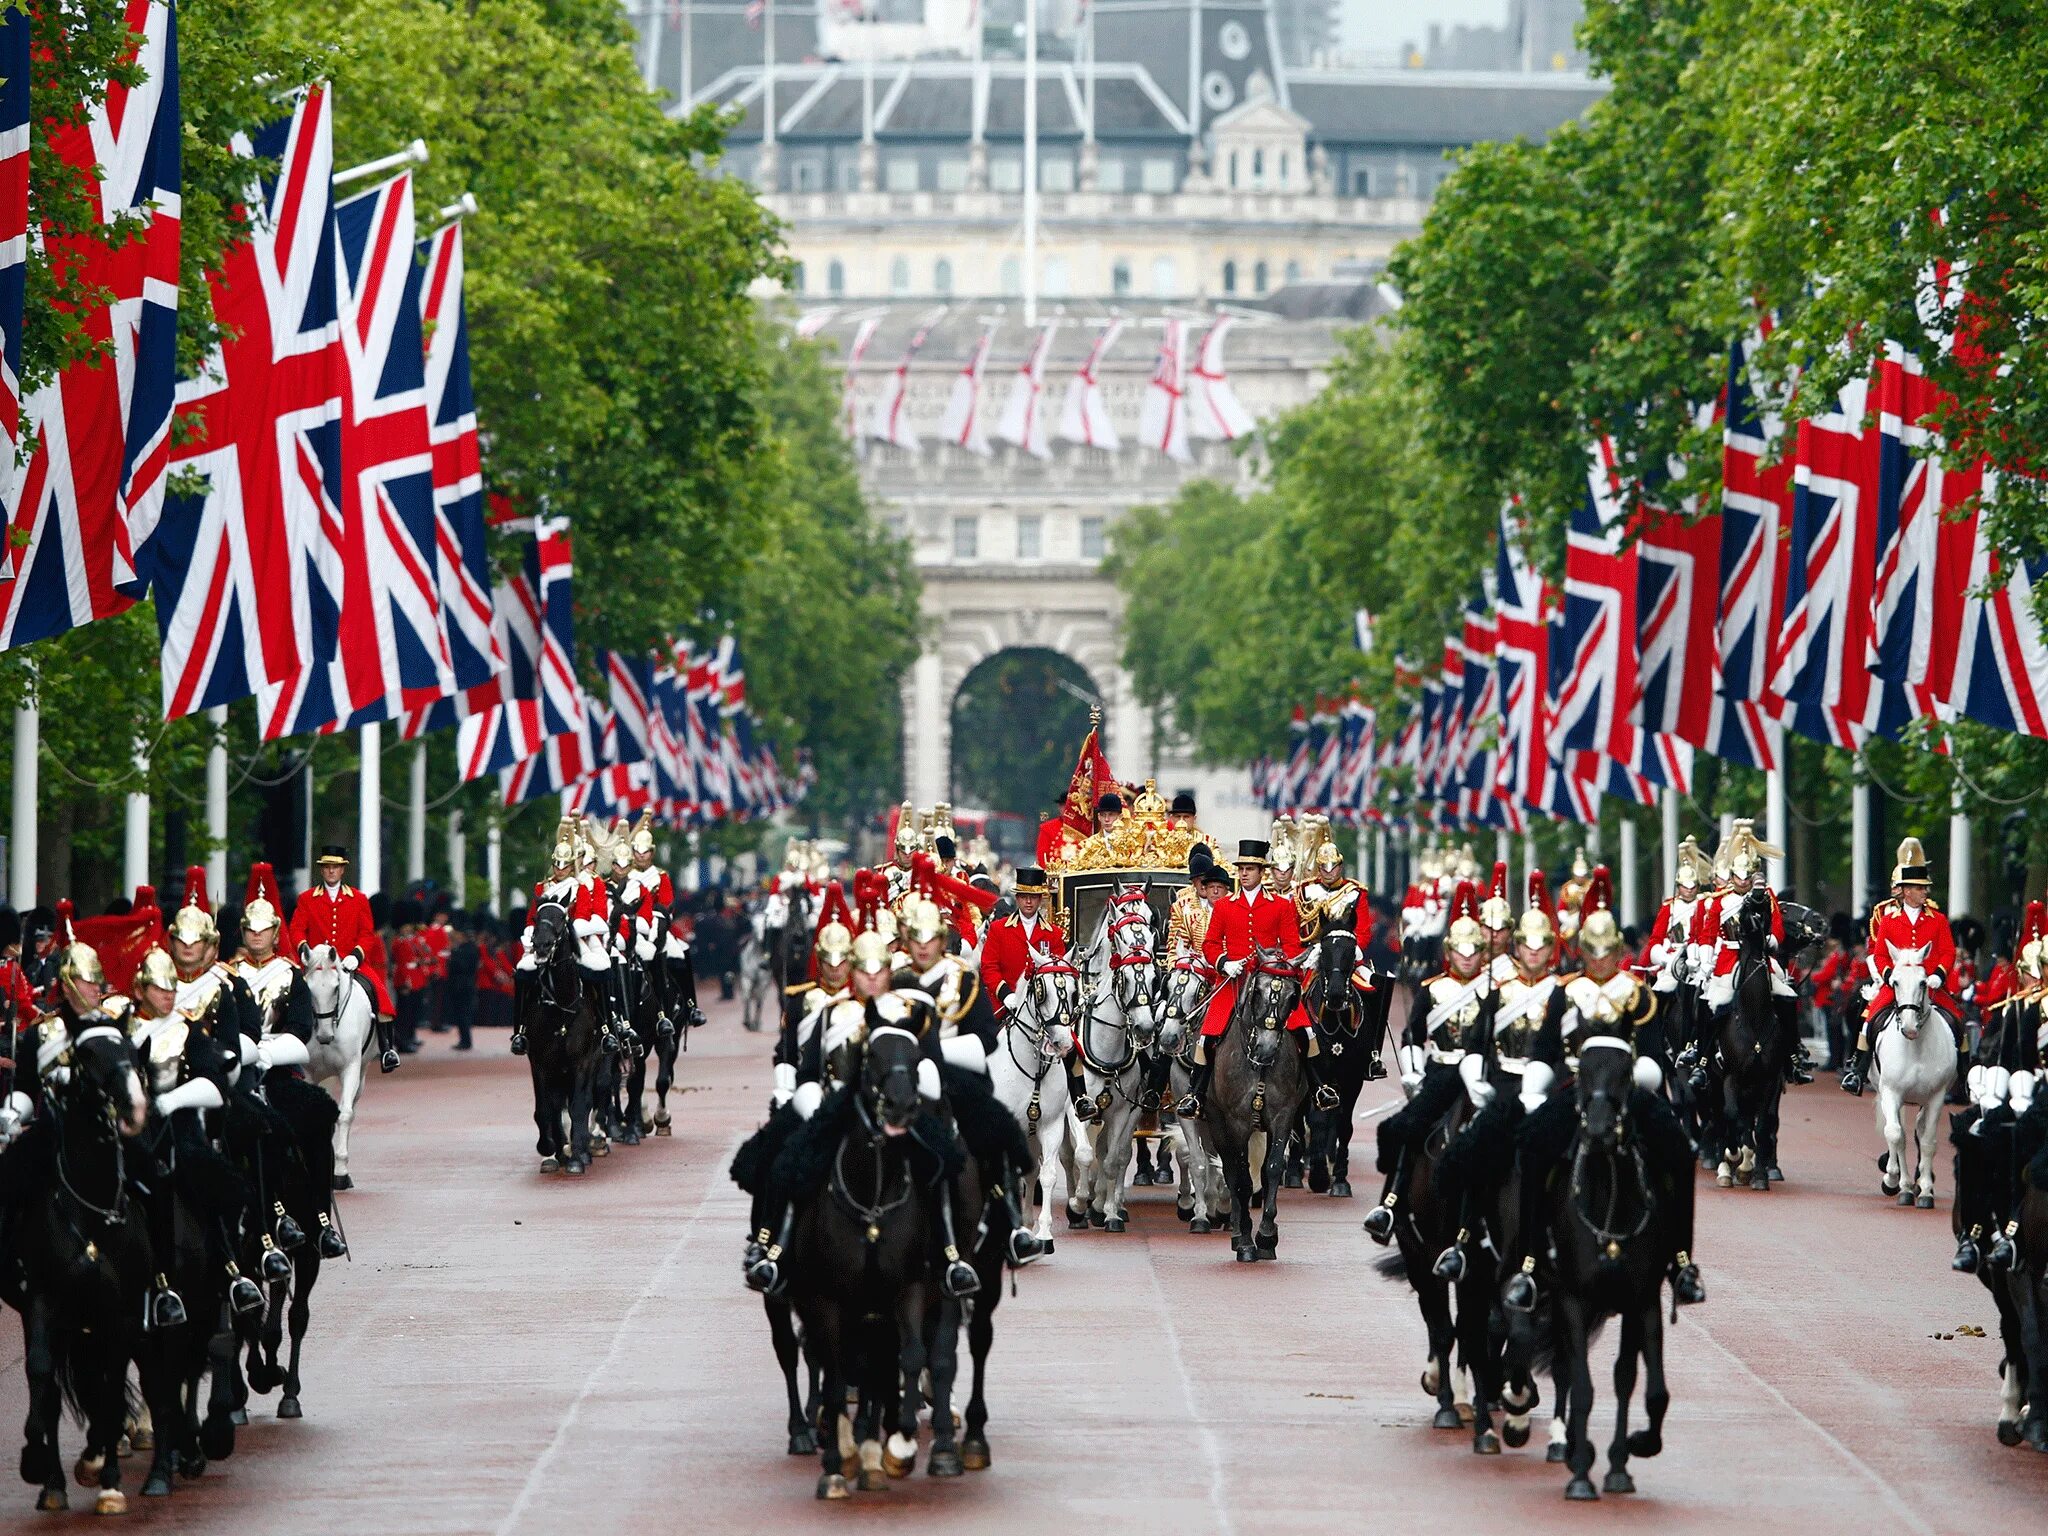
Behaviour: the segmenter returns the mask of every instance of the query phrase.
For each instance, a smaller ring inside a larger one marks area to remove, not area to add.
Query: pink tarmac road
[[[1946,1160],[1935,1214],[1899,1210],[1878,1197],[1872,1108],[1823,1081],[1788,1097],[1783,1142],[1788,1184],[1768,1195],[1701,1189],[1699,1246],[1711,1298],[1668,1330],[1671,1411],[1663,1456],[1633,1465],[1640,1493],[1569,1507],[1541,1445],[1482,1461],[1465,1435],[1428,1428],[1434,1403],[1418,1390],[1424,1333],[1406,1288],[1376,1276],[1359,1222],[1373,1190],[1370,1116],[1393,1096],[1378,1084],[1361,1110],[1359,1198],[1343,1202],[1291,1191],[1282,1203],[1280,1263],[1238,1267],[1223,1236],[1187,1236],[1163,1190],[1137,1193],[1131,1233],[1069,1235],[1003,1299],[990,1371],[992,1469],[948,1483],[923,1474],[835,1507],[815,1502],[816,1461],[784,1455],[783,1402],[760,1306],[738,1278],[746,1206],[724,1169],[762,1112],[769,1081],[765,1039],[740,1031],[734,1006],[715,1006],[681,1065],[673,1137],[615,1151],[578,1182],[538,1173],[525,1068],[495,1035],[464,1057],[438,1036],[394,1078],[371,1078],[358,1120],[346,1220],[357,1258],[322,1277],[306,1351],[303,1422],[283,1422],[259,1399],[235,1457],[147,1505],[130,1462],[131,1523],[165,1531],[296,1533],[773,1533],[910,1527],[954,1534],[1059,1528],[1112,1533],[1615,1530],[1673,1532],[2015,1532],[2037,1528],[2048,1503],[2048,1457],[1995,1443],[1997,1319],[1978,1283],[1950,1273]],[[17,1332],[0,1347],[0,1424],[19,1426],[26,1406]],[[91,1516],[36,1516],[29,1486],[0,1487],[0,1530],[26,1531]],[[1610,1355],[1595,1358],[1597,1441],[1611,1435]]]

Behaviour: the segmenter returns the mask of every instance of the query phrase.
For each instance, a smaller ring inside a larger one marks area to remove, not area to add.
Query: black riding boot
[[[750,1240],[745,1259],[745,1282],[749,1288],[761,1294],[771,1296],[779,1294],[786,1283],[780,1261],[793,1230],[795,1211],[793,1203],[786,1207],[777,1234],[769,1241],[766,1227],[761,1229],[756,1239]]]
[[[1087,1088],[1085,1071],[1078,1045],[1073,1054],[1068,1057],[1067,1062],[1071,1105],[1076,1119],[1083,1123],[1092,1123],[1100,1118],[1100,1107]]]
[[[972,1265],[966,1261],[959,1250],[954,1212],[954,1191],[950,1186],[941,1192],[938,1202],[942,1233],[944,1241],[942,1250],[947,1266],[941,1282],[948,1296],[961,1299],[977,1294],[981,1287],[980,1277]]]
[[[316,1249],[322,1260],[337,1260],[346,1256],[349,1251],[344,1235],[327,1210],[319,1214],[318,1222],[319,1230],[316,1240]]]
[[[1966,1273],[1976,1273],[1980,1266],[1981,1254],[1978,1241],[1983,1231],[1981,1224],[1972,1224],[1960,1238],[1951,1266],[1954,1271]]]
[[[1407,1151],[1404,1146],[1393,1169],[1386,1177],[1380,1199],[1363,1221],[1363,1228],[1376,1244],[1386,1246],[1394,1234],[1396,1208],[1398,1200],[1397,1190],[1405,1169]]]
[[[1336,1109],[1340,1102],[1340,1096],[1335,1088],[1327,1084],[1323,1079],[1315,1047],[1314,1030],[1306,1028],[1292,1031],[1299,1038],[1297,1046],[1300,1064],[1311,1089],[1311,1102],[1314,1109],[1327,1113]]]
[[[375,1017],[375,1032],[380,1055],[380,1069],[387,1074],[398,1069],[400,1061],[395,1038],[394,1021],[389,1017],[380,1014]]]
[[[998,1193],[1011,1224],[1011,1230],[1007,1242],[1008,1259],[1012,1267],[1021,1267],[1043,1256],[1046,1247],[1027,1226],[1018,1193],[1024,1173],[1010,1168]]]
[[[1190,1072],[1190,1090],[1181,1097],[1176,1106],[1176,1114],[1190,1118],[1201,1118],[1204,1112],[1205,1102],[1213,1075],[1213,1064],[1209,1058],[1207,1043],[1205,1039],[1197,1051],[1197,1059]]]
[[[1866,1085],[1871,1064],[1873,1049],[1866,1035],[1859,1033],[1853,1060],[1841,1076],[1840,1083],[1843,1090],[1860,1098]]]

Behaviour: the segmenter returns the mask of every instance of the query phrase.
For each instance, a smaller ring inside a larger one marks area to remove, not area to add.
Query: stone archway
[[[1001,649],[970,671],[950,700],[949,724],[952,746],[948,797],[953,804],[1016,814],[1036,824],[1062,795],[1077,743],[1085,737],[1091,707],[1102,695],[1088,672],[1062,653],[1043,647]]]

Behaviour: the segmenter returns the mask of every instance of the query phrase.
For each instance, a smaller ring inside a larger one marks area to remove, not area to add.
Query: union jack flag
[[[1502,719],[1504,688],[1499,654],[1501,621],[1495,609],[1494,596],[1483,580],[1480,592],[1465,606],[1461,645],[1464,655],[1462,699],[1459,714],[1462,727],[1454,752],[1459,819],[1469,825],[1521,832],[1527,824],[1519,803],[1502,791],[1501,774],[1510,754]]]
[[[433,467],[436,575],[455,688],[469,690],[501,672],[505,659],[495,640],[491,572],[486,537],[479,434],[472,389],[464,289],[465,267],[462,224],[457,220],[420,242],[420,312],[424,342],[424,365]]]
[[[500,696],[495,702],[483,703],[461,719],[457,760],[465,782],[496,771],[501,774],[541,753],[551,737],[580,736],[586,729],[581,693],[573,673],[572,551],[564,520],[535,519],[518,575],[498,589],[508,667],[499,680]]]
[[[1549,809],[1549,703],[1550,615],[1556,598],[1522,551],[1520,526],[1510,507],[1504,505],[1499,518],[1495,573],[1497,604],[1494,657],[1498,676],[1498,713],[1503,755],[1497,769],[1497,783],[1510,803]]]
[[[31,44],[28,12],[10,8],[0,14],[0,505],[15,505],[21,423],[21,378],[27,241]],[[0,546],[0,578],[12,573],[12,552]]]
[[[246,225],[246,239],[232,247],[208,281],[224,340],[198,375],[177,385],[178,440],[171,449],[172,470],[205,477],[204,495],[168,498],[149,559],[162,642],[162,681],[166,719],[220,705],[320,668],[331,656],[338,618],[325,571],[339,526],[341,494],[340,412],[346,365],[339,338],[333,233],[331,97],[323,86],[306,91],[290,114],[234,145],[239,155],[276,164],[277,175],[254,183],[236,218]]]
[[[1325,812],[1330,808],[1341,757],[1341,736],[1331,728],[1336,720],[1336,705],[1319,695],[1310,718],[1307,746],[1309,772],[1294,808],[1298,811]]]
[[[133,86],[113,80],[80,122],[52,122],[46,130],[51,149],[82,179],[97,226],[137,223],[140,232],[109,242],[87,235],[48,241],[50,261],[94,298],[77,316],[93,346],[93,355],[71,363],[21,407],[33,444],[26,468],[8,481],[9,579],[0,590],[0,650],[25,645],[123,611],[149,585],[148,561],[138,570],[136,549],[153,533],[162,507],[175,379],[175,328],[179,273],[181,161],[175,16],[168,0],[123,0],[124,19],[135,41],[130,58],[145,78]],[[19,343],[11,334],[10,395],[18,389]],[[0,235],[11,242],[18,227],[10,205]],[[8,286],[18,290],[20,263],[10,255]],[[26,197],[25,170],[8,169]],[[12,15],[25,33],[29,18]]]
[[[650,763],[654,757],[653,725],[658,713],[654,707],[654,667],[651,658],[627,656],[617,651],[599,651],[598,664],[606,678],[611,698],[611,714],[616,740],[607,760],[620,764]]]
[[[1954,709],[1963,715],[2004,730],[2048,738],[2048,646],[2044,641],[2034,595],[2048,578],[2048,555],[2016,560],[1997,551],[1978,518],[1963,632],[1953,673],[1950,700]],[[1996,494],[1996,478],[1979,465],[1974,473],[1982,475],[1986,503]]]
[[[1308,713],[1304,707],[1297,705],[1289,722],[1289,748],[1279,792],[1280,807],[1290,811],[1304,804],[1310,780],[1313,774],[1318,743],[1313,736]]]

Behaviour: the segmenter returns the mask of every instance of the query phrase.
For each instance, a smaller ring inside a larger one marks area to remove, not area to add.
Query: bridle
[[[333,970],[337,977],[332,1008],[322,1009],[316,1001],[310,1004],[315,1026],[315,1037],[323,1044],[331,1043],[338,1033],[338,1019],[352,993],[351,984],[361,985],[360,981],[338,964],[338,955]],[[312,997],[312,989],[308,986],[308,997]]]
[[[1355,1039],[1364,1025],[1364,1008],[1352,991],[1349,978],[1356,964],[1357,942],[1355,933],[1347,928],[1330,928],[1323,934],[1316,979],[1321,984],[1322,998],[1316,1009],[1315,1027],[1325,1039],[1340,1034]],[[1341,1053],[1344,1044],[1333,1041],[1333,1052]],[[1348,954],[1348,960],[1335,959],[1340,949]]]
[[[1625,1245],[1643,1234],[1655,1213],[1656,1207],[1639,1139],[1628,1135],[1627,1104],[1625,1094],[1616,1103],[1616,1136],[1613,1144],[1605,1148],[1610,1171],[1605,1206],[1597,1220],[1590,1209],[1585,1174],[1596,1140],[1586,1134],[1585,1107],[1580,1108],[1578,1129],[1574,1132],[1568,1204],[1574,1217],[1607,1260],[1619,1260]],[[1635,1221],[1625,1231],[1616,1224],[1624,1170],[1632,1172],[1640,1199]],[[1593,1097],[1613,1097],[1602,1092]]]
[[[890,1196],[886,1166],[879,1155],[873,1157],[874,1189],[872,1199],[865,1201],[855,1196],[848,1181],[844,1160],[847,1148],[854,1136],[841,1137],[833,1162],[830,1191],[846,1213],[862,1224],[866,1243],[871,1249],[880,1239],[883,1219],[907,1203],[913,1194],[911,1172],[907,1159],[899,1164],[900,1190]],[[887,1134],[869,1107],[870,1096],[878,1097],[882,1086],[889,1078],[909,1071],[899,1063],[886,1069],[882,1081],[871,1085],[864,1082],[853,1096],[857,1124],[861,1135],[871,1153],[878,1154]],[[871,1057],[863,1061],[864,1076]]]
[[[67,1165],[63,1131],[68,1109],[65,1092],[53,1092],[46,1097],[57,1131],[55,1165],[59,1190],[76,1210],[111,1228],[125,1223],[127,1208],[127,1187],[125,1169],[125,1150],[118,1126],[119,1110],[113,1099],[93,1085],[101,1100],[99,1114],[92,1117],[88,1128],[112,1142],[115,1160],[113,1205],[104,1207],[78,1190]],[[96,1248],[78,1226],[78,1218],[67,1210],[66,1221],[90,1257],[96,1259]],[[73,1046],[74,1051],[94,1032],[87,1030]],[[83,1074],[74,1073],[72,1081],[84,1086]]]
[[[569,920],[567,907],[557,898],[549,898],[541,903],[533,915],[538,1000],[544,1007],[558,1014],[573,1017],[581,1008],[583,997],[582,968],[571,960],[569,967],[572,992],[565,1003],[558,994],[557,972],[561,967],[561,948]],[[545,956],[541,954],[538,942],[544,933],[548,940]],[[543,926],[542,919],[551,915],[556,919]]]

